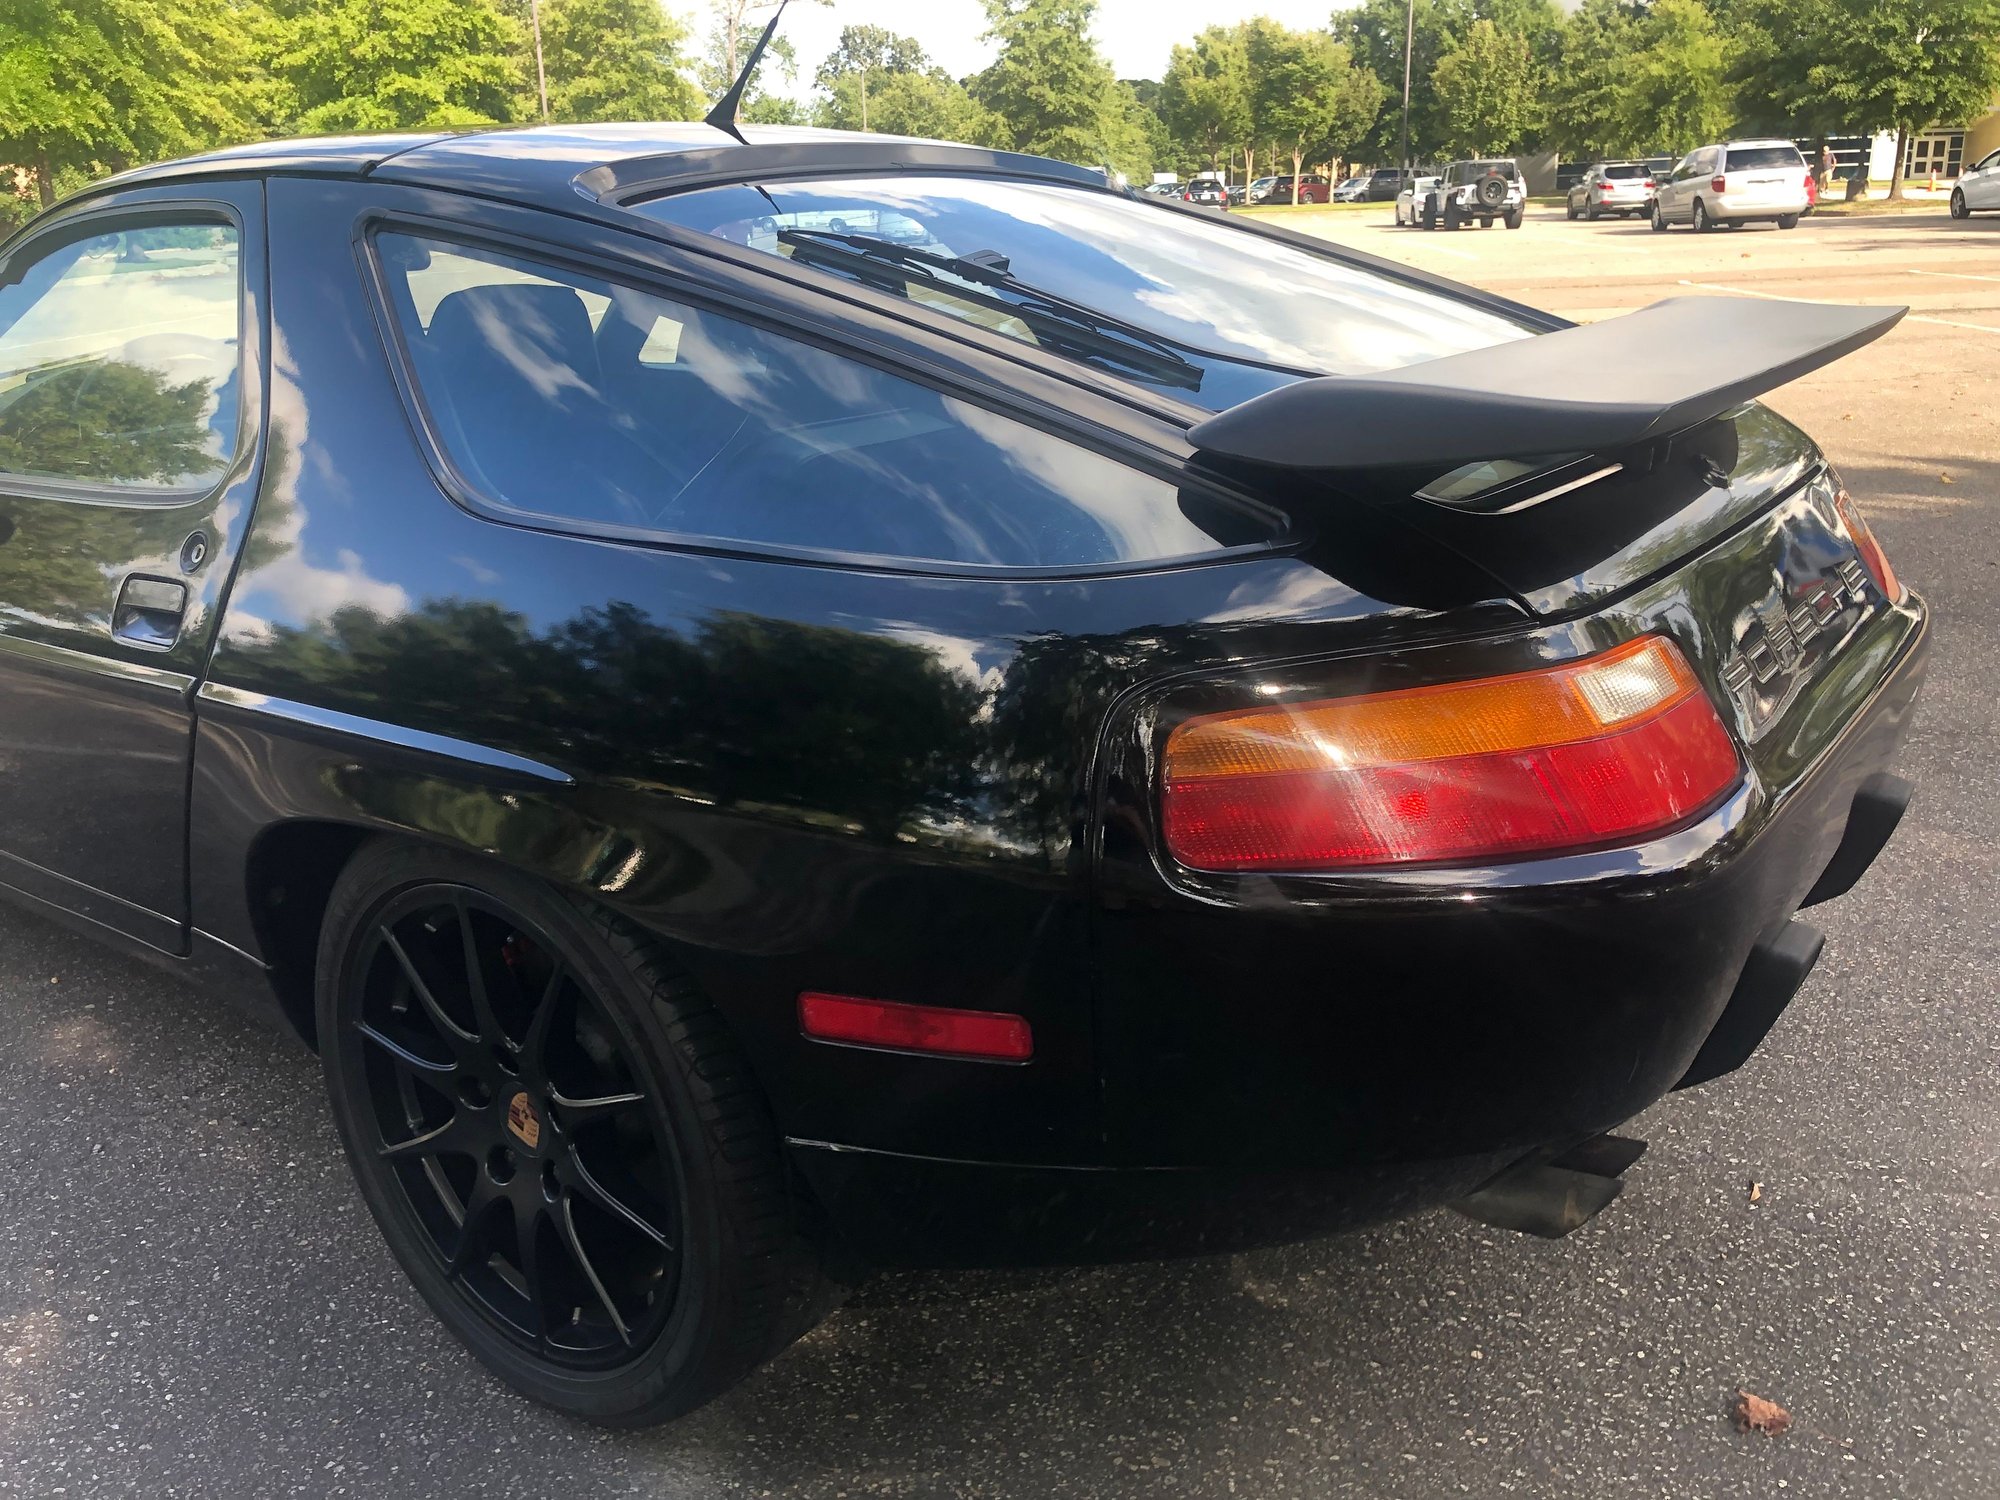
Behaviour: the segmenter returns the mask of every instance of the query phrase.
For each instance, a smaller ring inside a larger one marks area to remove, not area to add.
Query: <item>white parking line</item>
[[[1770,300],[1805,301],[1819,301],[1824,299],[1797,298],[1746,288],[1680,279],[1678,285]],[[1906,321],[1966,329],[2000,335],[2000,327],[1996,327],[1933,317],[1912,312],[1906,315]]]
[[[1906,274],[1963,279],[1985,282],[2000,283],[2000,277],[1982,276],[1969,273],[1953,273],[1911,268],[1906,268]]]

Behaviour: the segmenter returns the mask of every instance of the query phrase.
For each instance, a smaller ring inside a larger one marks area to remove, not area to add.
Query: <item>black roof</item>
[[[825,172],[967,172],[1029,177],[1101,188],[1107,184],[1104,172],[1023,154],[889,136],[788,127],[745,127],[746,144],[703,122],[504,127],[475,131],[305,138],[232,147],[128,171],[90,189],[130,187],[158,182],[244,175],[300,175],[365,177],[572,210],[584,201],[616,201],[717,182]]]

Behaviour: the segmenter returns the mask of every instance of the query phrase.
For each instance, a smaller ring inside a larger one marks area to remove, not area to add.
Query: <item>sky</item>
[[[808,94],[818,66],[846,25],[874,24],[916,39],[939,65],[960,79],[983,68],[992,58],[994,47],[981,39],[987,23],[979,0],[836,0],[832,6],[796,2],[788,7],[779,33],[792,40],[800,65],[791,93]],[[1160,78],[1167,65],[1173,44],[1189,41],[1202,28],[1263,15],[1295,28],[1325,27],[1338,0],[1262,0],[1235,5],[1223,0],[1100,0],[1094,24],[1095,37],[1120,78]],[[705,12],[695,20],[698,33],[708,28]],[[769,11],[752,12],[760,26]]]

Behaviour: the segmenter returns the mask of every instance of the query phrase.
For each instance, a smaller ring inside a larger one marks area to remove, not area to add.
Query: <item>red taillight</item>
[[[1725,176],[1717,175],[1711,179],[1711,190],[1718,194],[1726,193],[1727,183]]]
[[[1834,504],[1864,566],[1887,600],[1894,602],[1901,600],[1903,590],[1899,580],[1872,528],[1843,486],[1835,491]]]
[[[1032,1058],[1032,1033],[1027,1019],[1017,1015],[901,1003],[805,991],[798,1000],[800,1030],[811,1039],[969,1059],[1020,1062]]]
[[[1645,189],[1650,190],[1656,189],[1658,183],[1653,179],[1646,179],[1643,185]]]
[[[1329,870],[1399,865],[1480,863],[1632,841],[1685,823],[1713,805],[1739,778],[1735,745],[1676,647],[1656,635],[1577,662],[1509,676],[1191,718],[1171,732],[1164,751],[1162,817],[1167,850],[1183,865],[1199,870]]]

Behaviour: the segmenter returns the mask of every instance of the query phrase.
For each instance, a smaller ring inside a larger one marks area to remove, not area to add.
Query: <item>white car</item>
[[[1437,188],[1439,177],[1427,176],[1413,179],[1405,185],[1395,199],[1395,221],[1398,226],[1417,227],[1420,222],[1421,206],[1426,197]]]
[[[1332,192],[1332,201],[1339,202],[1361,201],[1372,179],[1367,174],[1348,178],[1337,185]]]
[[[1709,145],[1690,152],[1656,188],[1651,205],[1652,228],[1661,232],[1672,224],[1687,223],[1700,232],[1723,224],[1733,228],[1752,221],[1773,221],[1782,229],[1793,229],[1808,206],[1808,169],[1795,143],[1781,140],[1752,140]]]
[[[1973,211],[2000,209],[2000,150],[1995,150],[1962,172],[1951,194],[1950,209],[1953,218],[1968,218]]]

